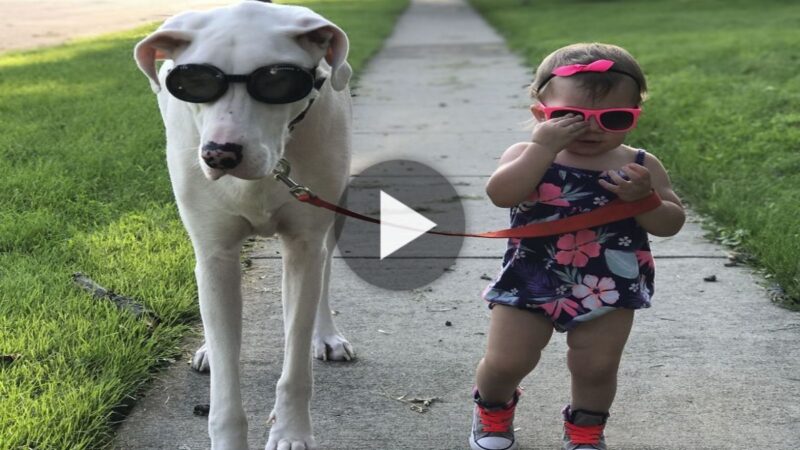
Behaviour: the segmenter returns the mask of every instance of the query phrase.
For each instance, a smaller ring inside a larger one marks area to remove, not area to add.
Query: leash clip
[[[288,184],[287,181],[293,183],[288,177],[291,170],[290,164],[285,158],[281,158],[278,162],[276,166],[273,170],[273,174],[276,179]]]
[[[293,196],[299,200],[303,201],[308,198],[312,198],[316,196],[310,189],[304,186],[298,186],[300,185],[290,188],[290,192]]]
[[[288,186],[291,194],[298,199],[312,197],[317,197],[308,187],[300,185],[290,178],[289,175],[291,167],[287,159],[281,158],[273,171],[274,178],[277,180],[282,182]]]

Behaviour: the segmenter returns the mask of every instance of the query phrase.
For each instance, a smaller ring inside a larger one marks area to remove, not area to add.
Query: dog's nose
[[[210,168],[219,169],[233,169],[240,163],[243,157],[242,152],[243,148],[241,144],[229,143],[221,144],[211,141],[203,145],[201,157]]]

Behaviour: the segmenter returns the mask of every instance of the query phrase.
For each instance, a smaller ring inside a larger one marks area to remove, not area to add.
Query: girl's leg
[[[482,401],[487,404],[504,404],[511,399],[520,381],[535,368],[540,358],[542,350],[548,343],[553,331],[552,323],[543,315],[533,313],[513,307],[498,305],[492,308],[487,349],[485,356],[480,362],[477,369],[476,384]]]
[[[568,355],[568,366],[572,376],[572,396],[571,409],[601,412],[608,412],[616,394],[617,382],[617,373],[622,353],[633,323],[634,310],[619,309],[579,325],[567,333]]]

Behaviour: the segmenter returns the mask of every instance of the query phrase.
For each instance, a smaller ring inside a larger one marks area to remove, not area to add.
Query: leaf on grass
[[[0,355],[0,364],[7,365],[5,364],[10,364],[17,360],[21,358],[23,356],[20,354],[16,353],[14,354],[4,354]]]
[[[159,324],[160,320],[154,311],[147,308],[139,301],[116,293],[98,284],[90,278],[82,273],[78,272],[73,274],[73,281],[77,286],[91,294],[93,298],[109,300],[121,311],[125,311],[144,321],[150,329]]]

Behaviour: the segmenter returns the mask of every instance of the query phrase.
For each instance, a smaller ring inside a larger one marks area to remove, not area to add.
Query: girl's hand
[[[622,171],[628,178],[627,180],[620,175],[615,171],[607,171],[607,175],[613,182],[613,184],[603,179],[599,179],[599,185],[615,194],[623,201],[630,202],[643,198],[650,194],[653,189],[649,170],[643,166],[635,163],[631,163],[622,167]]]
[[[561,151],[573,141],[584,133],[589,127],[588,122],[584,120],[582,116],[573,114],[567,114],[567,115],[542,122],[537,125],[533,132],[532,138],[532,142],[542,147],[551,151],[555,154]]]

